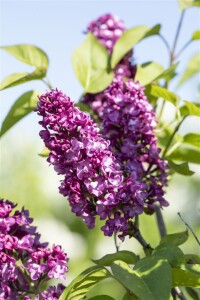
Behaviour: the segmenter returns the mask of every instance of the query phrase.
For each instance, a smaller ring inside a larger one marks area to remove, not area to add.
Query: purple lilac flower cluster
[[[47,161],[54,166],[55,171],[59,174],[64,175],[64,179],[61,183],[59,190],[62,195],[67,196],[72,210],[76,215],[81,217],[84,222],[92,229],[95,225],[95,216],[101,211],[96,208],[99,198],[103,201],[113,201],[113,199],[109,200],[110,193],[116,193],[123,181],[123,177],[115,158],[109,148],[109,142],[102,138],[98,128],[88,114],[80,111],[79,108],[75,107],[72,101],[60,91],[54,89],[49,92],[40,96],[37,110],[39,115],[42,116],[42,121],[38,122],[46,129],[40,132],[40,136],[44,141],[45,145],[50,151]]]
[[[116,157],[125,178],[123,187],[117,195],[118,200],[122,214],[126,222],[135,215],[141,213],[145,210],[149,212],[153,211],[155,202],[159,202],[161,206],[169,205],[163,197],[164,193],[163,189],[167,184],[167,179],[168,169],[167,162],[163,160],[159,157],[160,150],[157,146],[157,139],[153,132],[156,126],[155,114],[152,107],[144,93],[144,87],[140,86],[138,82],[134,82],[130,80],[125,82],[115,79],[109,88],[104,92],[107,102],[107,106],[104,110],[102,125],[102,129],[103,137],[110,141],[110,148]],[[106,226],[107,234],[110,235],[112,231],[114,219],[107,221]]]
[[[118,17],[111,14],[106,14],[101,16],[97,19],[91,22],[86,30],[93,33],[95,37],[99,40],[99,42],[103,44],[107,50],[111,53],[116,42],[121,36],[125,30],[124,24]],[[115,77],[120,78],[134,78],[136,71],[136,66],[132,64],[132,59],[133,51],[131,50],[126,54],[118,64],[115,69]],[[92,94],[88,93],[83,97],[82,101],[91,107],[92,110],[97,114],[100,119],[102,118],[104,108],[107,104],[106,99],[103,92],[101,92],[96,94]]]
[[[5,299],[16,300],[23,297],[24,300],[33,299],[37,300],[42,299],[46,299],[53,300],[58,299],[65,286],[59,285],[56,287],[51,287],[46,291],[44,291],[35,296],[35,292],[39,286],[40,282],[53,278],[58,279],[58,278],[63,279],[68,269],[66,264],[68,260],[66,253],[64,253],[60,246],[53,246],[52,249],[48,248],[48,243],[40,243],[40,236],[36,231],[36,227],[31,225],[33,219],[29,217],[29,211],[23,208],[19,211],[14,210],[16,206],[8,200],[0,199],[0,299],[3,300]],[[32,297],[28,295],[34,295]]]
[[[95,225],[95,216],[99,216],[101,220],[106,220],[102,229],[105,235],[110,236],[115,232],[123,240],[126,235],[131,235],[131,226],[133,217],[145,211],[153,212],[155,202],[159,202],[162,207],[168,205],[163,196],[163,188],[167,183],[167,163],[158,157],[160,150],[156,145],[157,140],[153,132],[156,126],[155,115],[152,108],[143,92],[144,88],[131,81],[123,82],[123,80],[115,79],[112,85],[105,92],[108,105],[104,110],[103,121],[103,138],[96,125],[87,113],[81,112],[61,91],[53,90],[39,97],[37,113],[43,118],[39,123],[46,129],[40,132],[40,136],[44,141],[45,145],[50,151],[47,161],[54,166],[56,172],[65,176],[59,188],[61,194],[68,198],[72,211],[78,216],[92,229]]]

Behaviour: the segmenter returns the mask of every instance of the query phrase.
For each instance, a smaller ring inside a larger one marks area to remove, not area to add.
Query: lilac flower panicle
[[[157,140],[153,132],[156,125],[155,115],[152,107],[144,93],[144,88],[136,82],[128,81],[124,83],[122,79],[116,79],[104,93],[108,104],[104,110],[102,128],[103,138],[97,127],[87,113],[82,112],[74,106],[70,99],[61,92],[55,89],[39,97],[37,112],[43,118],[39,123],[45,128],[39,133],[50,152],[47,160],[53,165],[56,172],[64,176],[59,189],[60,193],[68,198],[72,211],[78,216],[92,229],[95,225],[95,219],[98,215],[101,220],[105,220],[105,224],[102,228],[105,235],[110,236],[114,233],[118,233],[122,241],[126,235],[130,235],[130,222],[135,216],[144,212],[144,210],[153,211],[155,203],[159,202],[161,206],[166,206],[163,188],[167,183],[167,164],[159,156],[160,149],[156,146]]]
[[[35,295],[35,290],[42,279],[48,280],[52,278],[59,279],[65,279],[65,274],[68,269],[67,264],[68,258],[60,246],[53,246],[53,248],[47,248],[48,243],[40,243],[40,236],[36,231],[36,227],[32,226],[33,219],[29,217],[29,211],[22,208],[22,211],[14,211],[15,205],[8,200],[0,199],[0,299],[5,299],[16,300],[24,296],[24,300],[33,299],[28,297],[31,291]],[[44,296],[51,292],[47,292],[43,291],[39,296],[39,293],[34,299],[58,299],[62,291],[60,289],[52,288],[52,298]],[[33,284],[30,286],[30,281]]]
[[[76,215],[81,217],[84,222],[92,229],[95,225],[95,216],[99,214],[96,208],[96,204],[99,198],[105,198],[111,193],[116,193],[123,181],[123,177],[115,158],[109,148],[109,142],[103,139],[96,125],[87,113],[83,113],[75,106],[71,100],[60,91],[54,89],[49,92],[39,97],[38,108],[37,110],[39,115],[42,116],[42,121],[38,122],[45,128],[39,134],[44,141],[45,145],[50,151],[48,162],[53,165],[56,172],[65,176],[59,188],[60,193],[68,198],[72,210]]]
[[[106,235],[111,235],[113,231],[117,230],[118,225],[114,225],[115,219],[121,225],[122,236],[127,235],[128,229],[128,221],[136,215],[141,213],[146,209],[149,211],[154,211],[154,206],[157,201],[162,206],[167,206],[168,204],[164,197],[164,192],[163,188],[167,185],[168,167],[167,162],[163,160],[159,157],[160,150],[157,146],[157,139],[153,133],[157,124],[153,108],[144,93],[144,87],[140,86],[138,82],[134,82],[130,80],[125,82],[116,78],[109,88],[104,92],[107,102],[107,106],[104,110],[102,125],[103,129],[102,132],[105,139],[109,140],[110,144],[110,148],[115,155],[123,173],[125,179],[122,187],[119,191],[115,200],[119,205],[118,215],[113,219],[108,220],[103,229]]]
[[[111,53],[112,53],[114,45],[124,32],[126,28],[122,20],[121,21],[118,17],[111,14],[105,14],[93,21],[88,25],[87,31],[91,32],[106,49]],[[131,50],[122,58],[115,68],[114,73],[116,78],[134,78],[136,73],[136,66],[133,62],[132,55],[133,57],[133,51]],[[103,113],[103,111],[107,104],[106,99],[103,92],[99,92],[101,93],[93,94],[87,93],[81,100],[88,105],[98,116],[101,120]]]

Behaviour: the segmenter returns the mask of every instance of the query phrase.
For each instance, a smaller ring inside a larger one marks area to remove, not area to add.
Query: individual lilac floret
[[[96,204],[99,199],[104,199],[111,193],[115,194],[121,185],[123,177],[115,158],[109,148],[109,142],[102,138],[96,125],[87,113],[81,112],[68,97],[56,89],[52,89],[51,91],[44,94],[39,97],[38,108],[37,110],[39,115],[42,116],[42,121],[39,122],[45,129],[40,132],[40,136],[44,141],[45,145],[50,151],[47,161],[54,166],[55,171],[59,174],[64,175],[64,179],[61,183],[59,190],[62,195],[67,196],[72,210],[76,215],[81,217],[84,222],[92,229],[95,225],[95,216],[99,213],[96,209]]]
[[[125,82],[116,79],[104,93],[107,100],[107,106],[104,111],[102,125],[103,129],[102,132],[104,137],[110,141],[110,148],[114,153],[126,179],[126,183],[118,194],[119,202],[123,202],[123,206],[122,210],[125,217],[132,217],[136,214],[142,213],[144,209],[150,212],[154,210],[154,206],[155,202],[159,202],[161,206],[169,205],[163,197],[164,193],[163,189],[167,184],[168,167],[166,162],[159,157],[160,150],[157,146],[157,139],[154,134],[154,130],[157,124],[155,118],[155,114],[152,107],[144,93],[144,87],[140,87],[139,82],[134,82],[130,80]]]
[[[35,292],[38,288],[39,283],[44,280],[50,280],[51,278],[60,279],[64,279],[68,268],[66,264],[68,260],[66,253],[64,253],[60,246],[53,246],[53,248],[47,248],[48,243],[40,243],[40,236],[36,231],[36,227],[32,226],[33,219],[29,217],[29,211],[22,208],[22,211],[14,211],[15,205],[8,200],[0,199],[0,299],[10,299],[14,300],[21,299],[23,295],[25,300],[29,299],[29,293],[35,294]],[[39,298],[39,296],[33,299],[48,299],[46,298]],[[59,297],[55,298],[47,298],[50,299],[58,299]]]
[[[110,14],[106,14],[101,16],[97,19],[91,22],[86,30],[93,33],[96,38],[102,43],[109,52],[112,53],[113,48],[118,39],[119,39],[125,30],[124,23],[116,16]],[[125,55],[115,68],[115,78],[134,78],[136,73],[136,67],[132,60],[133,51],[131,50]],[[103,113],[103,111],[107,104],[106,99],[102,91],[101,93],[93,94],[87,93],[81,100],[88,105],[97,115],[101,120]]]

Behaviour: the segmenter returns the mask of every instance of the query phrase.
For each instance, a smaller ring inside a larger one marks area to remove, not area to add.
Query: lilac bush
[[[56,287],[49,287],[47,291],[41,290],[41,284],[45,281],[52,279],[65,279],[65,274],[68,270],[67,263],[68,260],[67,255],[60,246],[55,245],[51,248],[48,247],[48,243],[42,243],[40,240],[40,234],[36,232],[36,227],[32,225],[33,219],[29,217],[29,211],[22,208],[21,212],[15,210],[16,205],[9,201],[8,200],[0,199],[0,299],[9,299],[16,300],[24,296],[23,300],[34,299],[47,299],[51,300],[58,299],[60,295],[65,287],[61,284]]]

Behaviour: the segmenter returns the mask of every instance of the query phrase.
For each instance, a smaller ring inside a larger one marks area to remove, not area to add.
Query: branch
[[[178,215],[183,223],[184,223],[187,228],[189,229],[196,240],[199,246],[200,246],[200,240],[198,238],[189,224],[185,222],[185,221],[182,217],[179,211],[178,214]]]
[[[167,233],[165,224],[164,219],[162,215],[162,214],[161,210],[160,205],[159,203],[155,203],[154,207],[155,207],[156,218],[159,230],[159,231],[161,238],[165,236]]]

